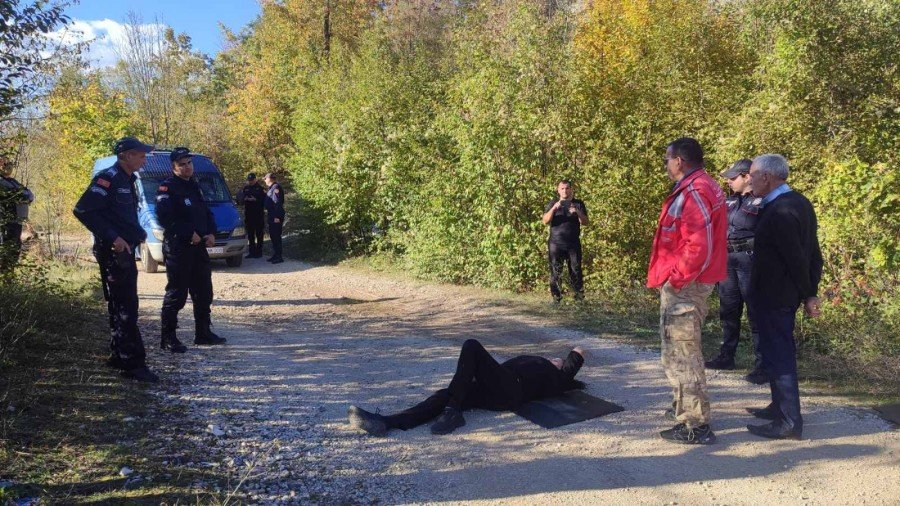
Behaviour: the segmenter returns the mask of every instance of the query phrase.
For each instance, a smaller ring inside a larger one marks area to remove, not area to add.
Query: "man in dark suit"
[[[584,384],[573,379],[584,362],[584,350],[579,347],[574,348],[565,359],[548,359],[537,356],[519,356],[499,364],[476,339],[469,339],[463,343],[454,377],[447,388],[439,390],[422,402],[404,411],[387,416],[369,412],[352,405],[348,413],[351,426],[380,437],[392,429],[408,430],[437,418],[431,428],[432,434],[447,434],[466,424],[461,411],[474,408],[479,408],[497,411],[514,410],[521,404],[530,400],[558,395],[568,390],[584,388]]]
[[[768,371],[772,402],[764,409],[749,408],[748,412],[759,418],[772,421],[764,425],[747,425],[748,430],[755,435],[776,439],[801,439],[803,424],[800,408],[795,342],[793,333],[798,307],[802,305],[806,314],[811,317],[820,316],[820,303],[816,293],[822,272],[823,262],[817,236],[817,221],[814,209],[808,199],[788,186],[786,182],[789,170],[787,160],[779,154],[765,154],[754,159],[750,169],[751,185],[755,195],[762,198],[760,218],[756,230],[749,299],[759,332],[760,351],[762,355],[763,368]]]

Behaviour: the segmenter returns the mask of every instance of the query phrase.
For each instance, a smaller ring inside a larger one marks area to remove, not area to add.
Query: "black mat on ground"
[[[621,407],[578,390],[572,390],[560,396],[531,401],[522,405],[515,413],[520,416],[546,429],[550,429],[606,415],[625,410]]]
[[[896,424],[900,425],[900,404],[891,404],[887,405],[877,406],[874,408],[883,418]]]

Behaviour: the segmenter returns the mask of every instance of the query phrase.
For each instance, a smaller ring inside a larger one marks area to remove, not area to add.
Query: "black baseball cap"
[[[256,179],[256,177],[257,177],[255,173],[252,172],[247,175],[247,180],[250,181]]]
[[[128,136],[120,139],[115,143],[113,150],[114,154],[120,154],[127,151],[134,150],[138,150],[147,153],[151,152],[154,148],[154,146],[145,144],[140,141],[135,137]]]
[[[752,160],[748,159],[742,159],[735,162],[730,168],[726,170],[721,173],[721,177],[728,179],[734,178],[741,175],[749,173]]]
[[[170,156],[170,161],[175,162],[183,158],[189,157],[193,156],[189,149],[185,147],[176,147],[171,151]]]

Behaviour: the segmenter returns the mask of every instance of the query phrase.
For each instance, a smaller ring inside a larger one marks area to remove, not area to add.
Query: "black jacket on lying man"
[[[422,402],[401,412],[387,416],[371,413],[355,406],[349,409],[350,424],[373,435],[382,435],[391,429],[409,430],[438,417],[431,429],[434,434],[446,434],[466,424],[461,411],[478,408],[498,411],[515,410],[522,404],[531,400],[559,395],[566,391],[583,388],[584,384],[573,379],[585,361],[577,348],[558,364],[539,356],[519,356],[500,364],[491,356],[477,340],[469,339],[463,344],[454,376],[447,388],[439,390]]]

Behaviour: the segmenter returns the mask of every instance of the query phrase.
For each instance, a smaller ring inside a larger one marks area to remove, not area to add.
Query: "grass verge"
[[[158,401],[159,385],[145,386],[121,379],[115,371],[104,366],[108,336],[105,309],[92,266],[59,263],[23,264],[15,274],[0,280],[0,450],[0,503],[78,504],[82,503],[139,504],[221,502],[212,485],[200,487],[197,483],[215,483],[215,477],[203,471],[172,465],[172,456],[192,450],[159,434],[169,419],[180,417],[177,408]],[[119,474],[125,466],[134,471],[126,477]]]

